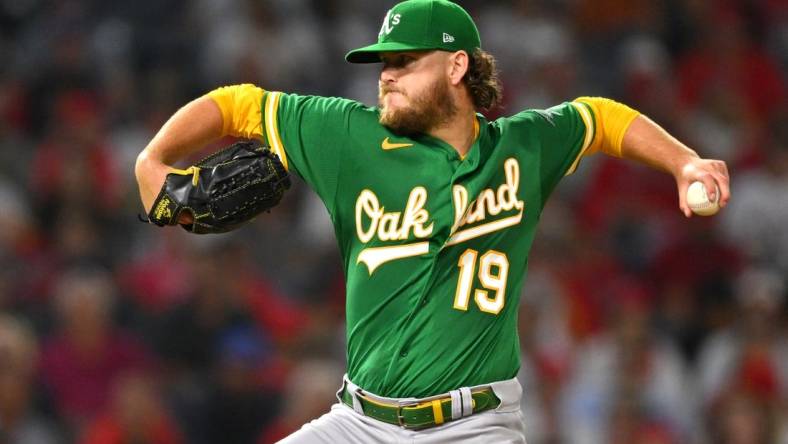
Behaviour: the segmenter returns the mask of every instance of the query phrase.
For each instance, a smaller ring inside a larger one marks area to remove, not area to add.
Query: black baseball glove
[[[277,205],[291,184],[288,174],[278,157],[268,149],[255,142],[243,141],[234,144],[217,152],[185,170],[174,169],[167,177],[147,217],[149,222],[159,226],[176,225],[182,211],[189,211],[193,217],[193,223],[189,225],[181,224],[186,230],[198,234],[227,232],[237,228],[254,218],[258,214]]]

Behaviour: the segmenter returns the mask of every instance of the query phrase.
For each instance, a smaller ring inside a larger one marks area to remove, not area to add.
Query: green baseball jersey
[[[267,92],[262,103],[265,137],[274,150],[285,157],[289,169],[303,178],[325,203],[334,226],[343,262],[346,281],[347,353],[349,379],[367,391],[388,397],[424,397],[459,388],[512,378],[518,373],[520,353],[517,326],[519,298],[535,229],[547,197],[563,176],[572,170],[593,138],[593,111],[583,103],[570,102],[545,110],[529,110],[490,122],[478,114],[478,137],[464,159],[447,143],[426,135],[409,138],[397,135],[378,122],[379,110],[351,100]]]

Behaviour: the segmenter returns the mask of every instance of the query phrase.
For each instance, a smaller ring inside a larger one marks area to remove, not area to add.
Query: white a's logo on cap
[[[452,35],[445,33],[443,33],[443,43],[450,43],[455,41],[455,39]]]
[[[392,10],[389,10],[386,15],[379,33],[379,36],[388,35],[392,31],[394,27],[400,23],[401,18],[401,14],[397,13],[392,15]]]

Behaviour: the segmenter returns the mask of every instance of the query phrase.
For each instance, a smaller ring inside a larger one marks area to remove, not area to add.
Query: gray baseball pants
[[[448,422],[440,426],[419,430],[410,430],[367,417],[341,402],[333,405],[328,413],[306,424],[301,429],[279,442],[283,444],[371,444],[375,443],[398,444],[479,443],[512,443],[525,444],[524,418],[520,409],[522,389],[517,379],[512,379],[488,384],[502,402],[497,408]],[[380,397],[364,392],[375,399],[388,402],[413,402],[413,398],[400,399]],[[351,389],[355,388],[355,384],[347,383]]]

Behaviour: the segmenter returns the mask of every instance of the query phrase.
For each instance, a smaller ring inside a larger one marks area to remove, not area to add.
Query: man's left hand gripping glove
[[[291,183],[288,174],[278,157],[267,148],[261,146],[255,142],[243,141],[234,144],[213,154],[186,170],[175,170],[168,174],[161,190],[148,215],[148,221],[159,226],[176,225],[182,211],[190,211],[194,220],[191,225],[181,225],[188,231],[199,234],[228,232],[241,226],[259,214],[276,206]]]

